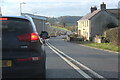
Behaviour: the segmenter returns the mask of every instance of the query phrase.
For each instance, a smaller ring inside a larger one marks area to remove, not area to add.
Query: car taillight
[[[31,40],[38,40],[38,35],[35,33],[31,33]]]
[[[41,59],[41,57],[28,57],[30,58],[26,58],[16,59],[18,61],[36,61]]]
[[[19,40],[20,41],[31,41],[29,42],[34,41],[35,41],[39,39],[38,35],[35,33],[28,33],[30,34],[25,34],[17,36],[17,37]]]
[[[0,20],[8,20],[8,18],[0,18]]]
[[[30,58],[26,58],[20,59],[15,59],[18,61],[31,61],[32,60],[31,56]]]

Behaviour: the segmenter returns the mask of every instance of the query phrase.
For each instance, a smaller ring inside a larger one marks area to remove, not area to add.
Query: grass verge
[[[71,32],[71,31],[65,28],[64,28],[53,26],[50,27],[57,28],[63,30],[70,32]]]
[[[112,45],[109,43],[99,43],[87,42],[81,42],[79,43],[87,46],[103,49],[108,50],[109,50],[117,52],[120,52],[120,46],[116,46]]]

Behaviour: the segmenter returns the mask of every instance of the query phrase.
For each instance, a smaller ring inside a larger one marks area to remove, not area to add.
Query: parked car
[[[3,80],[5,78],[45,78],[46,70],[45,61],[46,63],[46,56],[43,44],[37,32],[36,33],[36,28],[33,22],[31,17],[27,16],[16,17],[10,16],[2,16],[1,18],[0,16],[0,21],[2,21],[2,76]]]

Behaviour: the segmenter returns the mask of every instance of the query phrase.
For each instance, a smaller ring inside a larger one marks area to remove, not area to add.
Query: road
[[[76,78],[83,79],[81,78],[89,79],[89,78],[94,80],[95,77],[95,80],[99,78],[104,79],[113,79],[118,78],[118,55],[119,54],[110,52],[94,49],[82,46],[79,44],[69,42],[62,40],[62,36],[58,36],[60,37],[51,37],[48,41],[46,46],[45,46],[47,57],[46,65],[47,69],[46,77],[49,78],[69,78],[78,79]]]

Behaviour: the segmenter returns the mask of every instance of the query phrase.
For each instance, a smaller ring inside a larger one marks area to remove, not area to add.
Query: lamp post
[[[23,2],[21,3],[20,4],[20,15],[22,15],[22,4],[26,4],[27,3]]]

